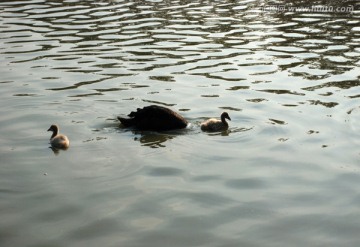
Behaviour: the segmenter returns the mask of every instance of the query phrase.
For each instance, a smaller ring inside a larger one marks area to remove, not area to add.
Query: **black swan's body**
[[[57,125],[53,124],[53,126],[52,124],[48,130],[48,131],[52,131],[53,133],[50,139],[50,143],[53,148],[58,149],[66,149],[68,148],[70,143],[68,137],[62,134],[59,134],[59,128]]]
[[[181,129],[186,127],[189,122],[179,114],[168,108],[160,106],[154,105],[150,105],[152,106],[147,106],[143,108],[138,108],[137,111],[132,111],[128,116],[131,118],[126,118],[118,117],[121,123],[126,127],[134,127],[140,130],[145,130],[164,131],[177,129]]]
[[[206,131],[213,132],[218,131],[222,131],[227,130],[229,126],[226,120],[226,119],[231,120],[231,119],[227,112],[223,112],[221,115],[221,120],[215,119],[213,118],[209,119],[201,124],[201,130]]]

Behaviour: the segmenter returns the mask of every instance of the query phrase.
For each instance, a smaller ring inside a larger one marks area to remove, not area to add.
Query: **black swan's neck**
[[[51,137],[51,139],[55,137],[57,134],[58,136],[58,129],[56,128],[51,130],[53,131],[53,133]]]
[[[226,122],[225,116],[222,115],[221,117],[221,121],[223,124],[228,125],[227,120]]]

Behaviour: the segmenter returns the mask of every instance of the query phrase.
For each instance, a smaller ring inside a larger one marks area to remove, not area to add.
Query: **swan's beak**
[[[46,131],[51,131],[52,130],[51,127]]]
[[[231,119],[228,115],[226,118],[231,121]]]

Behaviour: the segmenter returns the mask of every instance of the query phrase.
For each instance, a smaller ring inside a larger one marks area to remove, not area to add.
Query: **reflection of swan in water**
[[[229,127],[228,123],[227,123],[226,119],[231,120],[227,112],[223,112],[221,115],[221,120],[216,119],[212,118],[205,121],[206,122],[201,123],[201,130],[206,131],[212,132],[219,131],[224,131],[228,129]]]
[[[123,126],[128,127],[134,127],[139,130],[144,130],[165,131],[169,130],[182,129],[187,127],[188,121],[179,114],[168,108],[160,106],[154,105],[150,105],[152,106],[147,106],[143,108],[138,108],[137,111],[132,111],[128,116],[131,118],[126,118],[118,117]]]
[[[146,146],[152,148],[159,148],[166,147],[165,142],[172,139],[176,137],[175,135],[166,134],[162,134],[154,132],[142,132],[140,137],[135,137],[134,140],[140,142],[142,146]],[[139,134],[139,132],[134,132],[135,134]]]
[[[63,150],[69,149],[68,148],[70,144],[69,140],[66,135],[60,134],[59,133],[59,127],[56,125],[54,124],[50,126],[51,127],[47,130],[53,132],[50,138],[50,141],[51,147],[54,152],[54,153],[58,153],[58,150],[62,149]]]
[[[49,147],[53,152],[55,155],[59,155],[60,151],[60,150],[51,146],[52,147]]]

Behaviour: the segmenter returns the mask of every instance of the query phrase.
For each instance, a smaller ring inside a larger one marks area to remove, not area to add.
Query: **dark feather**
[[[186,119],[185,119],[179,114],[168,108],[160,106],[154,105],[150,105],[152,106],[147,106],[143,108],[138,108],[137,111],[132,111],[128,116],[131,118],[124,118],[118,117],[121,123],[126,127],[134,127],[140,130],[147,130],[164,131],[168,130],[181,129],[186,127],[188,123]]]

